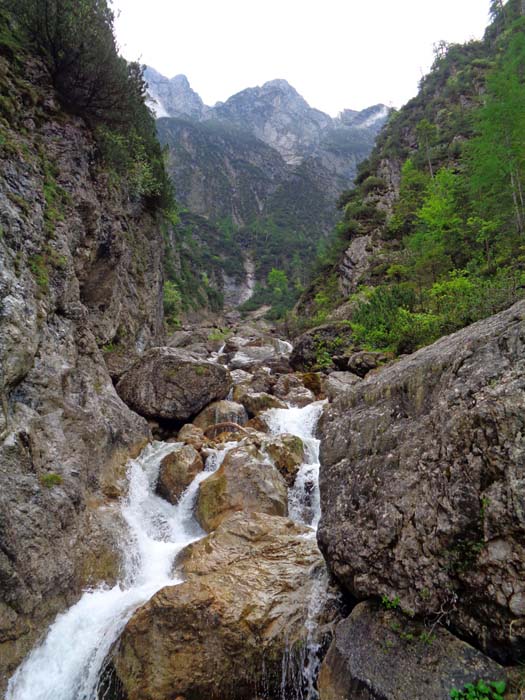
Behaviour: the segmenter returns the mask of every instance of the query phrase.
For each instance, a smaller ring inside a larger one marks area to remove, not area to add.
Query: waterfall
[[[129,489],[127,498],[122,501],[121,511],[129,529],[122,544],[124,552],[124,574],[121,582],[112,588],[104,587],[86,591],[75,605],[56,618],[42,643],[31,652],[9,682],[6,700],[95,700],[100,672],[107,655],[135,610],[165,586],[180,583],[172,574],[173,561],[182,548],[205,535],[193,516],[193,508],[200,483],[219,467],[231,444],[213,452],[207,460],[205,470],[198,475],[175,506],[155,495],[154,491],[162,458],[174,450],[177,444],[157,442],[145,448],[138,459],[130,461],[128,471]]]
[[[325,401],[318,401],[302,408],[292,407],[285,409],[271,409],[265,412],[264,416],[272,434],[276,435],[287,433],[297,436],[302,439],[305,449],[305,460],[300,468],[293,486],[289,491],[288,501],[290,518],[299,523],[311,527],[313,537],[315,535],[321,514],[319,488],[319,453],[320,441],[315,438],[316,427],[324,406]]]
[[[317,425],[326,401],[318,401],[302,408],[292,407],[285,409],[269,409],[264,416],[272,434],[277,435],[287,432],[302,439],[305,450],[305,461],[300,467],[294,483],[288,494],[289,517],[296,522],[311,527],[311,537],[315,537],[321,514],[319,486],[319,459],[320,441],[315,436]],[[288,650],[283,659],[281,692],[282,700],[287,700],[286,689],[290,679],[294,681],[294,700],[315,700],[319,697],[316,684],[320,663],[319,654],[321,645],[317,635],[317,621],[327,597],[328,579],[326,570],[311,573],[315,578],[305,626],[307,634],[306,643],[298,658],[292,658]],[[296,681],[298,665],[300,672],[300,682]]]
[[[180,444],[156,442],[147,447],[138,458],[129,462],[127,475],[129,487],[127,497],[121,501],[121,513],[128,529],[122,535],[121,547],[124,561],[121,580],[114,587],[102,586],[85,591],[78,602],[56,618],[41,643],[34,648],[9,681],[6,700],[95,700],[103,682],[101,676],[108,655],[134,611],[146,602],[163,587],[182,583],[173,575],[173,563],[178,553],[188,545],[206,535],[192,515],[200,483],[220,467],[227,452],[238,445],[234,442],[212,451],[206,461],[205,470],[195,478],[175,506],[154,494],[161,461]],[[325,402],[315,402],[303,408],[272,409],[264,413],[272,434],[289,433],[300,437],[305,447],[305,457],[289,495],[289,514],[293,520],[310,528],[307,537],[314,537],[320,517],[320,504],[318,483],[319,467],[319,441],[314,437],[317,424]],[[293,678],[294,700],[315,700],[318,696],[315,685],[319,663],[319,644],[316,634],[318,616],[326,596],[326,572],[312,571],[314,582],[306,625],[306,644],[297,655],[290,650],[283,660],[283,700]]]

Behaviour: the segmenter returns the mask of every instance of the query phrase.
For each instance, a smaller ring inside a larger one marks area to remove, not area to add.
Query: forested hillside
[[[492,2],[492,21],[483,40],[460,45],[438,45],[431,72],[421,81],[419,94],[389,120],[370,158],[360,166],[355,189],[342,194],[339,203],[342,214],[333,246],[319,262],[319,276],[298,307],[299,325],[322,323],[331,318],[347,320],[352,332],[352,342],[365,348],[406,353],[474,321],[501,310],[523,295],[525,286],[525,198],[525,20],[522,2],[511,0],[506,4]]]

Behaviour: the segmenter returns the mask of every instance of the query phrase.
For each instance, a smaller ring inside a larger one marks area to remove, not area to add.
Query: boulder
[[[318,538],[330,568],[342,584],[358,599],[384,595],[400,598],[402,607],[419,615],[434,615],[441,611],[449,618],[452,628],[504,662],[522,658],[525,650],[525,440],[525,300],[506,311],[464,329],[408,356],[357,382],[327,407],[320,421],[321,465],[320,485],[322,513]]]
[[[366,351],[361,351],[353,354],[348,359],[346,369],[356,375],[363,378],[371,371],[383,365],[391,359],[391,357],[383,353]]]
[[[268,433],[270,429],[268,425],[262,416],[257,416],[252,418],[246,423],[245,428],[254,430],[258,432],[264,433]]]
[[[294,524],[287,519],[268,515],[238,513],[222,524],[217,531],[186,549],[182,556],[183,584],[164,588],[134,614],[125,628],[113,658],[116,673],[128,700],[165,700],[169,698],[220,700],[243,700],[258,697],[286,697],[300,686],[308,638],[307,622],[311,614],[311,601],[323,580],[324,565],[314,541],[306,537],[307,529]]]
[[[332,372],[322,380],[322,393],[328,398],[333,400],[353,386],[361,381],[361,378],[356,375],[346,371],[335,371],[337,372]]]
[[[232,381],[234,386],[241,383],[245,384],[249,384],[253,377],[251,373],[241,369],[231,370],[231,375]]]
[[[190,445],[178,445],[175,449],[162,459],[156,489],[156,493],[171,503],[176,504],[182,494],[204,467],[203,461],[198,451]]]
[[[179,431],[177,435],[177,441],[193,446],[198,452],[202,449],[206,441],[204,433],[202,429],[192,424],[185,424]]]
[[[295,339],[293,349],[289,361],[294,370],[307,371],[317,368],[324,368],[332,366],[331,357],[345,352],[352,344],[352,334],[348,324],[342,323],[320,325],[304,333]]]
[[[273,388],[273,394],[281,399],[286,400],[289,404],[300,407],[303,407],[315,400],[314,393],[305,387],[303,382],[299,376],[292,374],[285,374],[280,376]]]
[[[263,441],[262,448],[269,455],[289,487],[293,486],[298,471],[305,458],[303,441],[298,437],[290,434],[280,434],[282,435],[268,437]]]
[[[286,404],[281,400],[276,397],[264,392],[252,392],[242,387],[236,387],[234,394],[234,398],[244,406],[250,416],[256,416],[260,413],[273,408],[278,408],[282,409],[287,408]],[[236,389],[242,389],[239,391]]]
[[[358,605],[349,617],[336,626],[334,638],[321,667],[318,684],[320,700],[397,700],[404,699],[449,700],[452,689],[462,690],[467,683],[476,683],[480,681],[505,681],[505,669],[440,626],[434,628],[412,621],[404,615],[393,610],[380,609],[372,603],[365,602]]]
[[[228,452],[220,468],[200,485],[197,501],[196,516],[203,528],[209,532],[217,528],[223,520],[238,511],[267,513],[273,515],[287,515],[287,492],[286,483],[276,467],[269,463],[254,445],[243,444]]]
[[[121,379],[117,386],[117,391],[124,402],[139,414],[147,417],[174,420],[186,420],[196,414],[212,401],[225,398],[231,388],[231,378],[227,369],[220,365],[196,359],[182,350],[164,347],[157,347],[146,352]]]
[[[232,422],[225,422],[223,423],[218,423],[207,427],[205,431],[205,437],[217,442],[227,442],[233,440],[239,441],[246,437],[248,433],[242,426]]]
[[[239,369],[248,370],[263,366],[277,357],[277,353],[274,347],[270,345],[266,345],[258,347],[246,346],[233,353],[227,354],[227,361],[230,368],[234,370]]]
[[[322,380],[324,376],[321,372],[301,372],[299,375],[305,387],[309,389],[314,394],[316,398],[320,398],[322,391]]]
[[[232,401],[222,400],[223,401],[214,402],[208,406],[194,419],[193,424],[198,427],[204,430],[208,427],[214,425],[221,423],[235,423],[239,425],[244,425],[248,420],[248,415],[243,405]]]

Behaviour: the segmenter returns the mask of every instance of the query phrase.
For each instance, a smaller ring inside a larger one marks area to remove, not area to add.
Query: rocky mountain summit
[[[203,118],[209,111],[198,94],[191,88],[186,75],[177,75],[169,80],[151,67],[147,67],[145,71],[144,76],[148,84],[149,97],[148,104],[157,118],[164,117],[188,117],[199,120]]]
[[[248,88],[211,107],[206,106],[196,92],[192,89],[186,76],[178,75],[170,79],[166,78],[149,66],[144,73],[148,83],[149,103],[157,118],[187,118],[198,121],[217,120],[237,127],[252,134],[279,152],[287,164],[293,166],[298,165],[306,158],[315,154],[317,149],[321,152],[328,142],[327,136],[335,131],[347,132],[351,130],[357,146],[359,142],[367,140],[371,143],[386,121],[389,111],[385,105],[379,104],[360,111],[346,109],[335,119],[320,110],[310,107],[304,98],[284,79],[271,80],[258,87]]]

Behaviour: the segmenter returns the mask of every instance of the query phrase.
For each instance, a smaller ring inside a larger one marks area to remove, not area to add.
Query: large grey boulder
[[[412,621],[401,613],[390,610],[379,609],[372,603],[360,603],[349,617],[337,625],[333,641],[321,667],[319,682],[320,700],[450,700],[451,689],[461,690],[468,683],[476,683],[480,680],[496,682],[505,680],[505,669],[440,626],[434,628]]]
[[[445,338],[371,375],[350,387],[328,407],[320,423],[322,469],[320,482],[322,513],[318,539],[329,566],[341,583],[358,599],[383,595],[398,596],[404,609],[423,615],[444,614],[454,628],[502,659],[520,658],[525,650],[525,348],[525,300],[510,309]]]
[[[223,399],[227,396],[232,383],[229,371],[221,365],[198,360],[179,349],[164,347],[156,347],[145,353],[122,378],[117,385],[117,391],[126,404],[141,415],[146,417],[176,420],[185,420],[193,416],[212,401]]]

